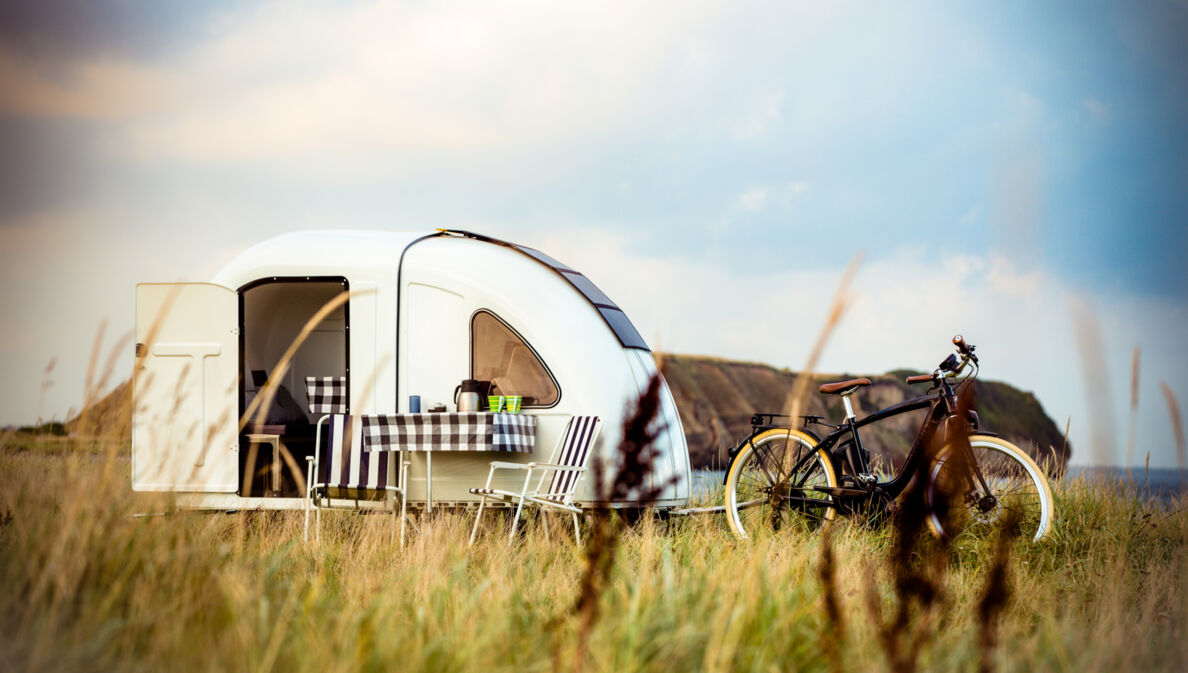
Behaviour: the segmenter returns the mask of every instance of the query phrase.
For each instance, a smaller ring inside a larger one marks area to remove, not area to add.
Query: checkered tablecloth
[[[365,416],[363,426],[364,450],[369,451],[482,451],[532,453],[535,441],[536,417],[528,415],[476,412],[448,412],[373,416]]]

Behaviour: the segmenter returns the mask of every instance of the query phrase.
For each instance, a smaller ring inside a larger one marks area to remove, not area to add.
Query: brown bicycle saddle
[[[826,394],[839,394],[855,390],[860,387],[870,385],[872,380],[865,378],[858,378],[843,381],[823,384],[819,388],[820,392]]]

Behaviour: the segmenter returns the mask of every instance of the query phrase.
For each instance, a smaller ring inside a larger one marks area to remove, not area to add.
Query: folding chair
[[[534,506],[543,510],[557,510],[570,513],[574,524],[575,540],[580,546],[580,533],[578,517],[582,510],[572,502],[577,488],[587,468],[587,464],[601,427],[601,420],[595,416],[576,416],[571,419],[556,446],[548,463],[515,463],[496,461],[490,462],[490,471],[484,488],[470,488],[470,493],[482,496],[469,544],[473,545],[487,498],[517,505],[509,534],[509,544],[513,541],[522,509]],[[517,470],[525,472],[521,491],[509,491],[490,488],[497,470]],[[547,521],[544,528],[548,536]],[[533,487],[534,476],[538,477]]]
[[[320,540],[321,510],[326,508],[363,509],[365,504],[387,499],[389,492],[400,496],[400,544],[404,545],[407,502],[404,491],[409,463],[402,460],[403,453],[384,450],[368,451],[370,441],[381,441],[384,436],[385,416],[347,416],[347,389],[345,377],[306,377],[306,384],[310,413],[323,414],[316,424],[315,456],[308,458],[304,540],[308,541],[310,510],[315,510],[317,534]],[[398,461],[399,470],[397,484],[389,484],[389,462],[394,459]],[[328,422],[326,440],[323,447],[323,425]]]
[[[314,457],[308,459],[308,472],[304,539],[308,541],[309,518],[311,509],[315,511],[317,535],[320,540],[321,509],[365,509],[367,504],[387,499],[389,493],[400,496],[400,545],[404,544],[407,503],[404,491],[409,463],[402,460],[402,453],[383,450],[367,450],[369,439],[376,435],[375,425],[384,421],[384,416],[357,416],[334,414],[322,417],[318,423]],[[397,484],[389,484],[389,462],[396,459],[400,468]],[[322,425],[327,424],[326,440],[323,445]]]

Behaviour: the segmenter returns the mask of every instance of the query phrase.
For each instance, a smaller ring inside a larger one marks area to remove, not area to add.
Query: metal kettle
[[[455,388],[454,401],[459,412],[472,412],[479,411],[481,407],[481,402],[484,401],[485,389],[489,389],[491,382],[467,379],[462,381],[460,385]]]

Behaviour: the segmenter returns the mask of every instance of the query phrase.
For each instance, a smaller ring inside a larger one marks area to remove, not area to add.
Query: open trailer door
[[[137,491],[236,492],[238,479],[238,370],[239,366],[238,297],[234,290],[208,283],[172,283],[168,284],[139,284],[136,288],[136,352],[133,401],[132,458],[132,488]]]

